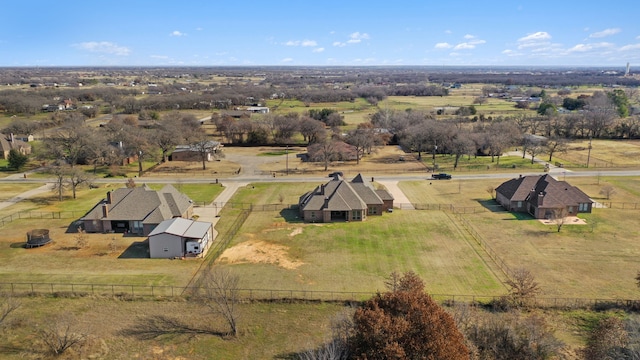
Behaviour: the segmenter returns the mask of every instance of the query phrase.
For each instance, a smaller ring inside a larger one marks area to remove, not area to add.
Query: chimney
[[[106,200],[107,204],[111,204],[112,202],[112,196],[111,191],[109,191],[107,192],[107,196]]]
[[[543,204],[544,195],[541,191],[538,195],[537,202],[538,202],[538,206],[542,206]]]
[[[15,140],[14,138],[14,134],[12,133],[10,133],[10,140],[12,147],[13,145]]]
[[[108,204],[103,204],[102,206],[102,210],[103,218],[107,218],[109,214]]]
[[[322,184],[320,186],[320,195],[324,195],[325,191],[325,186],[326,185]]]
[[[324,206],[322,207],[327,208],[329,203],[329,199],[330,198],[326,197],[324,199]]]

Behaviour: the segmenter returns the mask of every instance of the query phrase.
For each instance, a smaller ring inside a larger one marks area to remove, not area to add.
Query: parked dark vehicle
[[[453,177],[449,174],[443,173],[440,173],[436,174],[432,174],[432,177],[430,178],[437,180],[443,180],[441,179],[448,180],[452,178]]]

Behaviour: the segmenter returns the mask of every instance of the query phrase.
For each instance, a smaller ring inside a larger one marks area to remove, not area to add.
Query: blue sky
[[[623,68],[627,62],[640,65],[640,2],[627,0],[603,2],[561,0],[517,1],[400,0],[388,1],[323,0],[225,1],[68,0],[60,2],[38,0],[2,0],[0,23],[0,66],[251,66],[268,65],[313,66],[412,65],[449,66],[602,66]]]

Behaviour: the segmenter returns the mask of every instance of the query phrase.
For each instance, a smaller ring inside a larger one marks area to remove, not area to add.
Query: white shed
[[[198,256],[204,254],[213,240],[212,236],[213,232],[213,223],[197,221],[177,217],[161,222],[149,235],[149,249],[151,258],[170,258],[188,256]]]

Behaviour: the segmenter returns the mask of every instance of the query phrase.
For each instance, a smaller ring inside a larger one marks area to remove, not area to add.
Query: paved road
[[[238,188],[249,183],[262,182],[308,182],[321,183],[326,182],[328,178],[323,176],[304,176],[296,175],[275,177],[268,175],[258,175],[259,165],[267,161],[284,161],[278,157],[262,157],[238,155],[226,155],[229,160],[239,163],[243,167],[239,175],[221,180],[226,189],[213,201],[212,206],[228,202]],[[397,186],[397,181],[420,180],[430,180],[431,173],[417,174],[375,174],[375,172],[368,172],[367,176],[374,176],[376,181],[386,186],[394,196],[397,203],[411,203]],[[618,176],[640,176],[640,170],[596,170],[572,171],[549,164],[549,173],[560,180],[573,177]],[[529,175],[540,175],[542,171],[530,172],[521,172],[516,171],[508,173],[460,174],[453,172],[453,180],[506,179]],[[0,203],[0,209],[10,206],[21,200],[49,191],[51,185],[45,185],[36,189],[30,190],[11,199]],[[21,174],[0,178],[0,182],[7,183],[53,183],[54,179],[25,177]],[[147,178],[143,177],[136,179],[137,182],[154,183],[175,183],[177,178]],[[212,183],[213,178],[194,178],[188,179],[180,178],[180,183]],[[93,181],[97,183],[126,183],[126,178],[100,178]],[[536,159],[535,161],[546,164],[544,160]],[[509,155],[523,155],[518,152]],[[211,218],[211,214],[206,214],[206,218]],[[217,214],[213,214],[214,219]]]

